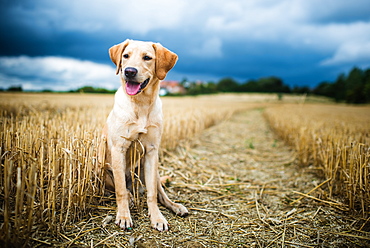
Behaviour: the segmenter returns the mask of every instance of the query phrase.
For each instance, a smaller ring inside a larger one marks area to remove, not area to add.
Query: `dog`
[[[130,196],[133,183],[130,175],[132,164],[128,163],[129,151],[135,143],[139,142],[144,154],[136,164],[141,172],[140,181],[145,185],[147,194],[147,205],[152,227],[160,231],[165,231],[169,230],[169,224],[159,209],[157,201],[180,216],[187,216],[188,210],[183,205],[172,202],[166,194],[161,184],[158,169],[159,147],[161,140],[163,118],[161,101],[159,97],[160,83],[177,62],[178,56],[158,43],[130,40],[126,40],[122,43],[112,46],[109,50],[109,54],[112,61],[116,66],[116,74],[120,76],[121,84],[115,95],[113,108],[108,117],[102,133],[102,142],[100,148],[99,161],[104,164],[106,174],[105,183],[106,187],[115,190],[117,205],[117,213],[115,223],[122,229],[132,229],[133,223],[129,208]]]

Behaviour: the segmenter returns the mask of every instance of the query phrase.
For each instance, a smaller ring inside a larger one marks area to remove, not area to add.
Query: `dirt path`
[[[361,229],[356,219],[349,217],[335,205],[307,198],[294,202],[300,197],[299,192],[307,193],[321,182],[311,174],[295,165],[294,152],[277,139],[267,125],[260,110],[253,110],[238,114],[224,122],[205,131],[192,147],[179,149],[177,153],[166,155],[161,170],[166,175],[170,175],[174,180],[167,189],[170,198],[183,203],[190,209],[191,214],[186,218],[177,217],[163,207],[162,211],[171,225],[171,231],[160,233],[151,229],[146,208],[140,214],[134,211],[133,218],[136,226],[132,232],[121,231],[112,223],[99,228],[104,213],[114,216],[114,211],[101,210],[93,217],[91,229],[96,228],[87,235],[76,240],[75,244],[81,243],[95,245],[143,247],[365,247],[370,244],[368,239],[359,232],[352,231]],[[324,193],[319,189],[309,195],[316,196]],[[80,228],[88,229],[82,222]]]

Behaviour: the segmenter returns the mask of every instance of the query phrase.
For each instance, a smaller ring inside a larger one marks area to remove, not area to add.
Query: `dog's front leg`
[[[112,167],[114,178],[115,188],[117,207],[117,213],[115,222],[120,228],[125,229],[130,229],[133,225],[129,209],[129,195],[126,186],[125,172],[126,168],[125,158],[126,150],[128,149],[122,149],[122,147],[116,147],[118,146],[112,148],[111,154],[112,156]]]
[[[148,209],[152,226],[154,228],[160,231],[167,231],[169,227],[168,223],[160,211],[158,207],[157,194],[157,183],[158,177],[157,179],[158,169],[158,147],[152,144],[146,147],[146,154],[144,160],[145,182],[147,190],[147,201]]]

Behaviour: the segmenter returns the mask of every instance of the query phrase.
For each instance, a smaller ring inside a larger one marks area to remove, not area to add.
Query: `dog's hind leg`
[[[180,216],[184,216],[188,215],[188,211],[186,207],[181,204],[175,203],[169,199],[162,186],[160,181],[160,177],[158,173],[157,178],[157,182],[158,198],[161,204],[163,205],[174,212],[176,214]]]

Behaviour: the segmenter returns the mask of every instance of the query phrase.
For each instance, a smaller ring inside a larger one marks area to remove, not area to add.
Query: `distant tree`
[[[280,92],[284,92],[287,90],[283,83],[283,82],[280,78],[271,76],[273,77],[271,77],[261,78],[258,83],[261,89],[261,92],[273,92],[277,93]]]
[[[95,92],[95,89],[91,86],[86,86],[79,88],[77,91],[81,93],[91,93]]]
[[[201,85],[194,82],[189,82],[185,85],[187,85],[186,90],[187,88],[187,94],[190,95],[197,95],[202,94],[202,89]]]
[[[189,82],[187,78],[185,77],[181,80],[180,84],[185,87],[185,85]]]
[[[217,84],[213,83],[215,82],[209,81],[211,82],[208,82],[204,84],[202,84],[202,94],[210,94],[217,93]]]
[[[275,93],[287,93],[291,92],[289,86],[285,85],[281,79],[277,77],[271,76],[272,77],[267,77],[261,78],[258,80],[251,80],[239,86],[240,91],[245,92],[254,92]]]
[[[208,94],[217,93],[217,85],[213,82],[206,82],[208,83],[200,82],[187,82],[186,85],[187,87],[183,86],[187,89],[187,94],[190,95]]]
[[[320,83],[313,91],[314,94],[319,95],[325,96],[333,98],[335,97],[335,89],[332,83],[328,82],[325,81],[325,82]]]
[[[217,90],[221,92],[237,92],[239,87],[239,85],[234,79],[230,78],[224,78],[220,80],[217,85]]]
[[[363,90],[366,100],[366,102],[370,102],[370,69],[367,69],[364,73],[364,90]]]
[[[91,86],[86,86],[82,87],[76,90],[76,92],[85,93],[113,93],[116,91],[114,90],[109,90],[102,88],[95,88]]]
[[[314,89],[314,93],[334,98],[338,102],[344,101],[348,103],[365,103],[370,102],[370,68],[364,71],[356,67],[354,67],[347,76],[343,73],[339,75],[335,82],[332,83],[326,82],[320,84]]]
[[[256,80],[250,80],[239,86],[241,92],[259,92],[259,88],[258,83]]]
[[[339,75],[336,81],[333,86],[334,90],[335,90],[334,95],[334,100],[338,102],[343,101],[345,100],[346,92],[346,87],[347,89],[346,82],[346,77],[344,73],[343,73]]]
[[[346,102],[351,103],[365,103],[366,101],[366,97],[364,91],[365,85],[364,78],[364,74],[362,70],[356,67],[350,71],[350,72],[346,81]]]
[[[307,86],[294,86],[292,90],[292,93],[301,94],[306,94],[311,93],[311,91],[309,87]]]
[[[7,91],[12,92],[21,92],[23,91],[22,86],[23,85],[13,85],[15,86],[10,86],[7,90]]]

